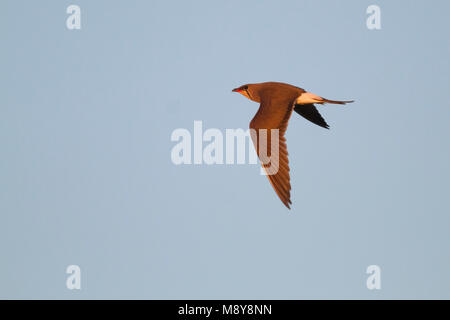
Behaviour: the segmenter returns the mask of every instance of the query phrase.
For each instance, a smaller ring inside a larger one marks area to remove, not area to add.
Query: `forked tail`
[[[315,102],[318,103],[324,103],[339,104],[343,104],[345,105],[346,103],[350,103],[354,102],[354,100],[346,101],[341,101],[331,100],[323,98],[322,97],[322,101],[320,102]]]
[[[354,100],[348,101],[344,101],[330,100],[319,96],[309,92],[304,92],[296,99],[295,104],[298,104],[302,105],[307,104],[315,104],[313,103],[320,104],[326,103],[337,104],[343,104],[350,103],[354,102]]]

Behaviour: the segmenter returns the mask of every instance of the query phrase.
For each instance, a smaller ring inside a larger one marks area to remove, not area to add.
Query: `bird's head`
[[[241,94],[252,101],[259,102],[259,96],[255,90],[254,85],[250,84],[246,84],[232,90],[232,92],[237,92]]]

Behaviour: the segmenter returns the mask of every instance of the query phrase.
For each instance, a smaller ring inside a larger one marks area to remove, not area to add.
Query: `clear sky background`
[[[0,1],[0,233],[0,298],[167,298],[253,298],[276,299],[353,298],[361,299],[396,298],[450,298],[450,204],[449,97],[450,55],[448,1],[244,1],[7,1]],[[332,129],[321,129],[293,113],[286,136],[290,156],[293,208],[289,211],[283,206],[257,165],[174,166],[170,157],[172,131],[177,128],[193,129],[193,120],[202,120],[204,128],[246,128],[259,106],[230,90],[246,82],[285,81],[332,99],[356,99],[355,103],[344,107],[332,105],[318,107]],[[73,264],[81,266],[82,290],[66,289],[66,266]],[[82,30],[66,29],[66,8],[71,4],[80,5]],[[366,8],[373,3],[381,7],[381,30],[366,29]],[[381,290],[366,289],[366,267],[373,264],[381,266]]]

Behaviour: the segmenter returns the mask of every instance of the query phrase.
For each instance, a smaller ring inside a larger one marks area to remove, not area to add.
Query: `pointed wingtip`
[[[292,203],[290,199],[289,199],[285,202],[282,203],[287,207],[287,209],[291,210],[291,205]]]

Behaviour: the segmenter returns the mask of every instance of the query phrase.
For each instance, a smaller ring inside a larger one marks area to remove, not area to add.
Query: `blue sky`
[[[450,110],[447,95],[449,84],[448,2],[436,1],[432,7],[425,1],[248,1],[71,1],[3,1],[0,5],[1,70],[0,163],[0,298],[192,298],[339,299],[449,298],[450,287],[448,246],[450,159],[448,146]],[[256,165],[175,166],[170,159],[172,131],[180,127],[192,130],[194,120],[202,120],[205,128],[247,128],[259,105],[230,92],[240,84],[265,81],[285,81],[331,99],[353,99],[357,102],[344,107],[331,105],[318,107],[332,130],[320,129],[294,113],[286,135],[291,166],[292,210],[285,209]],[[381,266],[382,290],[366,289],[366,267],[373,264]],[[82,274],[82,290],[66,289],[67,265],[79,264]],[[80,5],[82,30],[66,29],[66,8],[71,4]],[[373,3],[381,7],[381,30],[366,29],[366,8]]]

